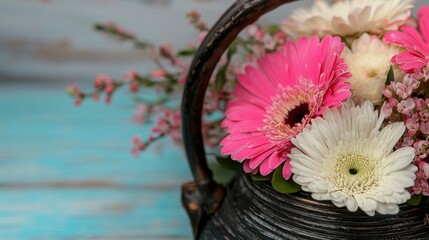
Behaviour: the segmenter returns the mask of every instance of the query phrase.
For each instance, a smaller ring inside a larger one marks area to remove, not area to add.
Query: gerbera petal
[[[413,7],[412,0],[374,0],[368,1],[349,0],[345,1],[335,1],[331,4],[327,3],[331,1],[314,1],[314,5],[310,8],[304,9],[296,9],[281,27],[289,36],[293,37],[316,34],[320,37],[330,34],[337,35],[345,37],[353,35],[359,35],[365,32],[376,34],[381,34],[390,30],[395,30],[405,22],[411,14],[410,9]]]
[[[290,162],[291,162],[290,159],[287,159],[283,167],[282,171],[282,175],[284,179],[289,180],[292,175],[292,172]]]
[[[231,121],[251,120],[262,120],[261,114],[264,114],[264,111],[259,108],[250,105],[248,110],[247,111],[242,108],[239,107],[229,108],[227,113],[226,111],[225,113]]]
[[[390,154],[386,159],[382,162],[388,166],[385,166],[387,171],[392,172],[398,171],[398,170],[402,169],[407,166],[413,161],[414,157],[414,148],[410,147],[403,147]],[[415,166],[415,171],[417,170],[417,166]]]
[[[256,169],[261,163],[269,158],[272,153],[271,149],[269,148],[264,152],[262,153],[258,156],[249,160],[249,166],[254,169]]]
[[[351,197],[347,197],[349,198],[346,198],[345,203],[346,206],[349,211],[353,212],[357,211],[358,207],[358,205],[356,199]]]
[[[247,142],[243,145],[242,145],[231,154],[231,157],[233,160],[250,159],[254,158],[265,152],[265,151],[271,144],[267,142],[267,143],[264,144],[254,148],[249,148],[246,146]]]
[[[251,168],[249,165],[249,161],[247,160],[248,161],[244,161],[243,166],[243,168],[244,172],[249,173],[253,172],[255,169]]]
[[[429,43],[429,6],[423,6],[425,7],[421,7],[418,11],[419,27],[419,28],[421,32],[424,39],[425,39],[426,43]]]
[[[262,59],[258,60],[256,66],[247,66],[243,74],[238,75],[238,83],[232,94],[233,97],[227,105],[225,113],[226,117],[221,126],[226,127],[229,135],[221,141],[221,154],[231,154],[232,160],[244,162],[243,169],[247,172],[254,172],[258,170],[263,175],[267,175],[283,164],[286,160],[292,146],[290,140],[304,129],[311,119],[321,115],[327,107],[338,106],[349,96],[350,85],[345,82],[349,76],[344,60],[340,56],[344,46],[338,37],[327,36],[320,41],[317,37],[308,38],[304,37],[296,41],[286,42],[280,51],[268,54]],[[283,176],[288,179],[291,175],[290,160],[283,165]],[[314,154],[321,154],[325,150],[322,145],[318,145]],[[315,144],[318,139],[311,138]]]
[[[399,64],[401,70],[405,73],[413,73],[420,70],[421,68],[426,66],[429,62],[429,7],[424,7],[419,10],[418,17],[420,34],[417,30],[410,26],[405,26],[401,28],[401,31],[394,31],[386,33],[384,39],[385,42],[390,43],[397,44],[407,49],[407,51],[396,55],[392,58],[392,62]]]
[[[313,198],[318,199],[331,200],[333,204],[339,207],[344,207],[353,212],[359,208],[367,214],[371,216],[377,212],[381,214],[393,214],[397,212],[397,205],[405,202],[411,197],[406,188],[413,186],[416,175],[417,167],[412,162],[414,158],[414,149],[410,147],[401,148],[393,152],[393,147],[405,130],[402,124],[393,124],[380,129],[379,120],[384,114],[378,115],[371,102],[367,101],[360,106],[355,106],[351,101],[347,101],[341,108],[327,110],[322,118],[315,119],[305,130],[292,139],[296,147],[292,149],[289,155],[292,167],[293,178],[304,190],[312,193]],[[318,144],[325,144],[322,149]],[[320,141],[321,137],[327,141]],[[327,148],[322,154],[323,148]]]

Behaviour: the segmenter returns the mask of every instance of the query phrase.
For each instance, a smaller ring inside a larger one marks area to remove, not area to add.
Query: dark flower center
[[[305,116],[306,115],[309,113],[309,108],[308,103],[302,103],[290,111],[289,112],[287,116],[284,120],[284,123],[290,125],[290,126],[294,126],[296,123],[300,123]]]
[[[352,168],[349,169],[349,173],[352,175],[354,175],[358,173],[358,170],[357,169],[352,167]]]

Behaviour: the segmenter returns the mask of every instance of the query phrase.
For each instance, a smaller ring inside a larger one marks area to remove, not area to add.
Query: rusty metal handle
[[[237,0],[233,4],[213,26],[200,46],[194,57],[188,73],[183,94],[181,110],[182,116],[182,124],[184,143],[189,165],[195,181],[190,183],[184,184],[182,188],[182,199],[184,206],[190,215],[194,230],[195,237],[197,237],[209,216],[219,207],[223,198],[223,191],[222,187],[213,181],[212,174],[207,164],[201,128],[201,122],[203,102],[208,83],[214,69],[220,58],[241,30],[258,19],[259,17],[283,4],[295,1],[296,0]]]

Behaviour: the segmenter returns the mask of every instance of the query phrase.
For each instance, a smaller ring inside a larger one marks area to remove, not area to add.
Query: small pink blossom
[[[160,69],[154,69],[156,70],[152,70],[150,73],[150,76],[157,78],[161,78],[162,79],[166,77],[167,75],[167,74],[164,70]]]
[[[142,141],[140,136],[138,135],[137,135],[132,138],[132,147],[131,151],[133,155],[133,156],[137,158],[140,151],[143,151],[146,147],[147,144],[143,142]]]
[[[248,36],[253,38],[256,37],[258,30],[259,26],[258,28],[258,25],[254,24],[252,24],[247,27],[246,28],[246,32]]]
[[[105,85],[114,83],[113,82],[113,81],[111,77],[101,74],[97,76],[94,82],[94,87],[97,88],[101,88]]]
[[[425,122],[424,122],[421,124],[419,129],[423,134],[428,135],[429,135],[429,122],[427,121]]]
[[[399,103],[398,102],[397,108],[399,112],[404,114],[408,114],[415,108],[415,104],[413,100],[414,99],[407,98],[409,99],[403,100]]]
[[[194,19],[199,19],[201,16],[200,12],[199,12],[195,10],[190,10],[192,11],[188,12],[186,16],[192,20],[197,21]]]
[[[115,88],[116,87],[112,84],[107,84],[104,89],[105,93],[108,94],[112,94],[114,92]]]
[[[101,96],[97,93],[93,93],[92,96],[92,97],[94,101],[98,101],[100,97]]]
[[[413,119],[408,119],[405,124],[408,131],[407,132],[409,136],[414,136],[417,132],[419,129],[419,123],[418,123]]]
[[[135,80],[138,76],[137,72],[134,70],[129,70],[131,71],[122,74],[122,78],[123,82],[128,83],[129,83]]]
[[[387,120],[385,124],[390,124],[394,122],[404,122],[407,130],[398,142],[395,147],[399,148],[407,146],[414,148],[416,156],[414,163],[419,167],[419,171],[416,172],[416,179],[414,185],[410,190],[411,193],[415,195],[420,194],[429,195],[429,190],[428,175],[429,171],[428,167],[429,145],[429,106],[428,108],[429,99],[418,97],[421,93],[419,93],[420,89],[419,87],[422,82],[427,81],[423,78],[421,73],[413,73],[405,75],[403,83],[393,82],[383,90],[383,94],[388,98],[386,103],[383,107],[384,111],[388,110],[390,114],[386,116]]]
[[[82,91],[81,90],[78,86],[77,83],[72,83],[67,86],[66,91],[70,96],[74,96],[79,97],[82,95]]]
[[[408,147],[412,147],[414,143],[414,141],[412,137],[410,137],[406,136],[408,137],[404,137],[402,141],[402,144],[400,144],[399,149],[400,147],[404,147],[406,146]]]
[[[282,43],[286,42],[287,38],[287,35],[282,31],[278,31],[280,32],[275,33],[273,37],[277,43],[278,42],[280,44],[284,44]]]
[[[159,54],[164,58],[169,60],[172,65],[177,65],[177,64],[179,60],[175,57],[173,53],[174,49],[172,45],[170,44],[162,44],[159,48]]]
[[[140,87],[138,82],[134,81],[130,84],[129,89],[130,91],[134,93],[138,92],[139,88]]]
[[[112,100],[110,95],[107,95],[105,98],[105,102],[106,104],[110,104]]]
[[[134,114],[134,122],[139,123],[137,124],[142,124],[146,121],[147,117],[147,114],[149,110],[149,106],[147,104],[141,103],[136,108]]]
[[[81,104],[82,99],[80,98],[75,98],[74,101],[74,105],[76,106],[80,106]]]
[[[187,76],[189,69],[189,65],[187,64],[185,64],[181,67],[180,72],[180,77],[178,81],[180,84],[184,84],[186,81]]]

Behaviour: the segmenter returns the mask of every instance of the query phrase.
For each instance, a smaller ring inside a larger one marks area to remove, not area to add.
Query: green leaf
[[[291,179],[287,180],[284,179],[282,175],[282,170],[283,166],[279,166],[274,172],[273,177],[271,183],[274,189],[279,192],[282,193],[288,193],[286,194],[298,192],[301,190],[300,186]]]
[[[229,157],[224,157],[216,156],[216,159],[217,161],[223,168],[231,170],[237,171],[241,169],[242,169],[242,164],[238,162],[234,161]]]
[[[386,82],[385,84],[386,86],[390,85],[391,82],[394,81],[394,74],[392,65],[391,65],[388,72]]]
[[[194,54],[198,51],[197,50],[196,48],[191,48],[189,49],[185,49],[178,52],[177,55],[180,56],[184,57],[185,56],[191,56],[196,55]]]
[[[136,48],[145,49],[151,47],[151,44],[147,42],[143,41],[136,40],[134,44]]]
[[[218,91],[223,88],[227,80],[226,76],[227,64],[223,65],[218,71],[217,76],[216,74],[215,89]]]
[[[227,52],[227,58],[228,64],[234,54],[237,52],[237,44],[239,44],[235,41],[233,41],[229,48]]]
[[[214,180],[218,183],[224,184],[228,184],[237,174],[237,171],[233,171],[228,169],[225,169],[219,162],[215,161],[208,161],[208,166],[211,170],[212,171]]]
[[[266,26],[265,27],[265,31],[271,35],[272,35],[278,32],[279,30],[279,25],[277,24],[271,24]]]
[[[221,90],[227,81],[226,73],[231,59],[233,56],[237,51],[237,44],[239,44],[235,41],[234,41],[229,48],[227,52],[227,62],[221,67],[219,69],[216,76],[215,86],[215,90],[219,91],[220,90]]]
[[[272,174],[266,176],[258,175],[260,174],[254,175],[255,174],[250,174],[251,178],[255,181],[270,181],[272,178]]]
[[[105,30],[105,26],[101,24],[97,23],[98,24],[94,24],[94,29],[97,30],[101,31]]]
[[[422,194],[418,194],[420,195],[414,195],[406,202],[409,204],[413,206],[418,206],[420,203],[422,198]]]

